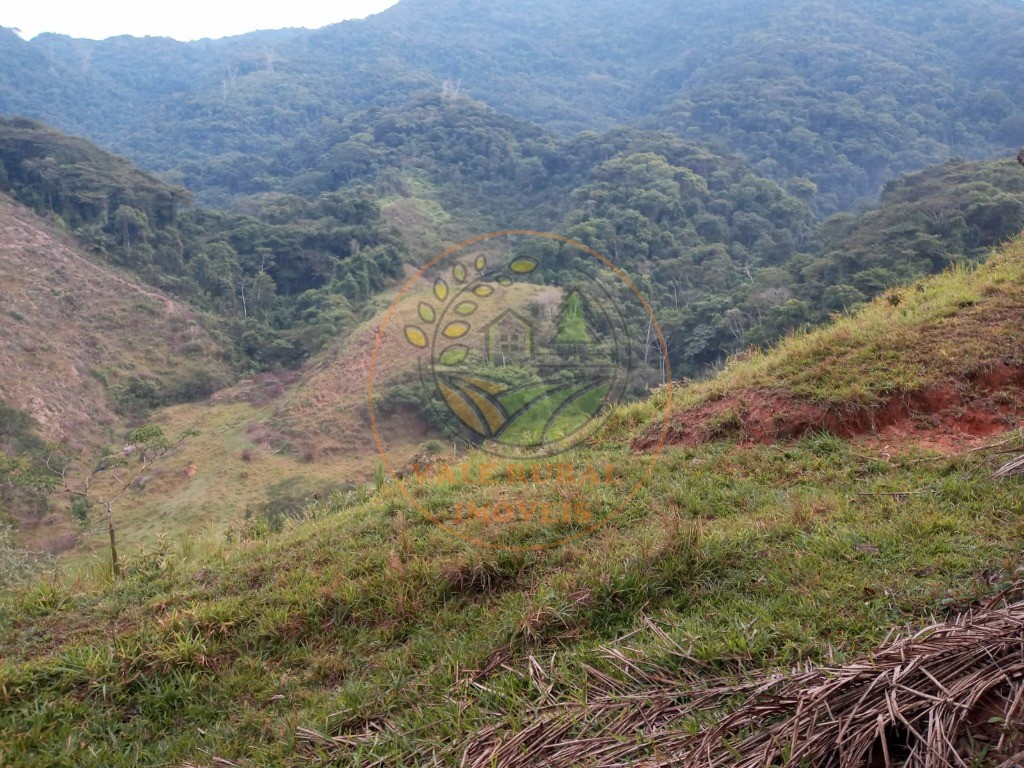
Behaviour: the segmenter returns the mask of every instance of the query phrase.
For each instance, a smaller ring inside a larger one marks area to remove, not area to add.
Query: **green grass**
[[[666,453],[634,500],[597,534],[564,547],[522,554],[470,545],[411,511],[402,490],[391,483],[362,505],[349,496],[280,535],[223,545],[213,553],[152,552],[128,561],[129,578],[114,586],[102,578],[44,582],[0,602],[0,748],[4,765],[167,765],[215,756],[249,765],[303,765],[324,748],[296,741],[297,728],[356,738],[369,724],[384,731],[357,748],[329,747],[329,757],[339,765],[363,765],[378,757],[391,766],[436,750],[446,763],[457,764],[457,745],[485,725],[526,712],[537,694],[516,674],[498,669],[480,689],[465,681],[498,654],[511,669],[524,670],[529,657],[555,657],[560,689],[582,686],[585,665],[601,665],[599,647],[635,630],[629,645],[666,660],[672,649],[644,626],[652,616],[694,657],[727,670],[784,667],[805,659],[842,658],[866,650],[896,626],[919,621],[993,591],[992,572],[1009,574],[1017,567],[1024,524],[1020,482],[991,482],[979,462],[915,456],[892,459],[863,454],[833,437],[814,437],[786,447],[738,448],[728,443]],[[607,448],[580,459],[615,466],[614,482],[512,482],[506,479],[444,480],[412,489],[423,505],[447,520],[457,504],[504,497],[560,499],[575,493],[607,515],[644,470],[644,459]],[[509,544],[541,541],[556,534],[539,524],[502,525],[463,523],[475,538]]]
[[[1024,239],[1016,239],[981,267],[959,266],[939,276],[905,288],[895,289],[851,316],[842,317],[828,327],[794,334],[769,351],[752,350],[731,360],[715,378],[677,391],[676,408],[685,410],[741,390],[774,389],[804,399],[833,404],[875,404],[895,393],[920,391],[950,380],[960,380],[1000,361],[1024,366]]]
[[[968,605],[1021,573],[1024,479],[989,480],[994,458],[980,452],[954,458],[916,452],[898,454],[820,434],[773,446],[740,446],[730,440],[728,414],[720,426],[725,439],[695,448],[669,448],[656,463],[627,449],[627,441],[666,405],[664,389],[647,402],[619,408],[610,416],[601,441],[537,472],[478,454],[434,478],[401,485],[386,478],[308,508],[305,520],[273,535],[260,526],[240,526],[229,541],[151,547],[125,559],[126,578],[114,584],[103,568],[43,580],[0,597],[0,764],[16,766],[175,766],[225,760],[244,766],[458,765],[461,744],[489,725],[515,730],[548,695],[530,669],[535,660],[549,670],[554,700],[581,700],[591,670],[608,669],[603,646],[639,653],[670,668],[688,663],[739,676],[806,662],[842,661],[865,652],[895,629],[914,626]],[[1019,353],[1011,322],[1020,281],[1020,242],[982,271],[947,275],[825,330],[788,340],[778,352],[733,363],[720,379],[682,391],[684,407],[740,386],[786,388],[809,397],[848,398],[938,381]],[[502,522],[460,515],[460,509],[583,507],[602,528],[556,547],[589,527],[579,520]]]

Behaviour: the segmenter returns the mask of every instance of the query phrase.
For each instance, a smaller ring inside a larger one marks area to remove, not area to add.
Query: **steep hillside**
[[[188,191],[154,179],[123,158],[33,120],[0,118],[0,188],[41,215],[56,217],[83,248],[106,263],[131,271],[145,282],[215,316],[226,348],[235,364],[268,367],[293,364],[321,348],[327,339],[355,325],[355,313],[402,270],[405,247],[400,230],[382,218],[379,206],[368,194],[331,192],[308,199],[292,196],[273,196],[246,204],[246,213],[231,213],[191,207]]]
[[[386,435],[389,460],[399,468],[451,450],[451,444],[425,415],[420,393],[433,393],[416,356],[407,353],[401,330],[416,319],[414,311],[419,297],[429,294],[429,285],[413,289],[398,313],[391,317],[379,353],[374,357],[374,345],[386,312],[381,311],[342,340],[336,341],[299,370],[260,373],[216,393],[208,400],[161,409],[149,417],[170,436],[194,429],[200,433],[176,450],[172,460],[154,468],[118,515],[119,538],[130,547],[153,543],[164,536],[177,540],[189,535],[218,539],[242,519],[277,528],[315,498],[327,499],[332,492],[350,490],[372,479],[379,449],[371,428],[368,406],[369,369],[374,358],[376,400],[380,432]],[[474,315],[482,325],[509,308],[528,313],[531,302],[545,288],[525,284],[513,286]],[[78,542],[77,555],[103,553],[104,540],[99,536]]]
[[[924,443],[954,453],[985,438],[1020,425],[1022,414],[1021,386],[1024,382],[1024,304],[1020,298],[1024,259],[1024,241],[1016,239],[981,269],[961,268],[905,288],[893,289],[862,311],[821,330],[789,337],[767,355],[756,351],[733,360],[716,379],[689,387],[682,396],[668,431],[667,443],[692,445],[726,436],[766,442],[825,430],[843,436],[869,435],[898,445]],[[664,437],[659,424],[636,446],[660,445]]]
[[[205,397],[228,378],[222,351],[203,327],[203,320],[195,311],[144,286],[131,275],[110,268],[83,254],[73,242],[27,209],[0,194],[0,380],[0,400],[27,411],[40,423],[44,436],[79,449],[96,449],[115,439],[138,398],[150,395],[172,402]]]
[[[0,118],[0,188],[41,215],[54,214],[80,239],[87,249],[115,264],[152,279],[156,273],[180,269],[180,241],[175,229],[179,212],[189,204],[190,196],[186,190],[166,184],[143,172],[126,160],[103,150],[83,139],[67,135],[34,121]]]
[[[638,766],[656,756],[664,764],[711,765],[687,749],[686,733],[715,737],[714,724],[734,703],[715,685],[759,682],[807,663],[837,665],[857,658],[896,630],[924,625],[997,592],[1022,576],[1020,478],[991,479],[1007,446],[1024,450],[1017,432],[985,449],[950,457],[920,446],[912,433],[897,447],[868,439],[857,445],[826,431],[828,424],[768,446],[746,441],[742,416],[721,419],[722,431],[685,446],[678,431],[715,398],[776,393],[858,410],[901,394],[962,387],[966,414],[985,399],[1014,417],[1023,397],[1019,360],[1024,251],[1019,241],[976,271],[959,270],[876,302],[854,318],[787,342],[778,350],[734,365],[711,383],[674,388],[669,443],[659,454],[629,448],[669,406],[669,390],[612,414],[603,437],[554,467],[527,468],[480,455],[421,477],[389,478],[308,506],[302,522],[278,535],[254,524],[238,526],[231,541],[208,547],[154,548],[127,559],[125,579],[112,584],[104,573],[30,585],[0,598],[0,751],[4,765],[374,765]],[[1004,758],[1018,748],[1019,733],[991,719],[988,699],[967,718],[985,728],[948,735],[967,763]],[[910,748],[920,731],[903,731],[884,705],[874,721],[888,751]],[[693,720],[686,714],[689,701],[720,702]]]
[[[845,209],[895,175],[956,156],[985,157],[1024,141],[1024,117],[1019,78],[1022,8],[1017,0],[910,2],[879,0],[840,7],[824,0],[787,0],[783,2],[680,0],[648,6],[640,13],[610,0],[468,2],[464,0],[404,0],[382,14],[313,31],[289,30],[183,44],[166,39],[113,38],[102,43],[45,34],[28,43],[5,29],[0,36],[0,113],[29,115],[85,135],[156,170],[193,169],[189,162],[246,168],[259,177],[268,157],[298,138],[311,137],[357,110],[403,104],[415,91],[462,91],[503,111],[567,133],[640,121],[745,154],[773,178],[808,177],[820,187],[819,210]]]

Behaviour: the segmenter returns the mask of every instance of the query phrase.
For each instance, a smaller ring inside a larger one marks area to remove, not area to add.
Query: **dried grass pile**
[[[844,666],[802,669],[756,681],[706,681],[700,664],[678,649],[681,658],[673,673],[607,650],[617,673],[590,671],[594,684],[584,703],[567,699],[542,705],[525,727],[513,734],[498,726],[482,734],[464,750],[463,768],[608,768],[631,765],[635,768],[752,768],[766,766],[957,768],[1024,766],[1024,583],[989,603],[907,637],[887,642],[866,657]]]
[[[1024,454],[1005,464],[992,475],[992,479],[1003,479],[1017,475],[1024,474]]]

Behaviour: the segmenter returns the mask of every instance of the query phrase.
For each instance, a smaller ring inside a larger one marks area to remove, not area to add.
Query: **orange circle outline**
[[[429,262],[405,283],[389,307],[377,330],[369,367],[368,386],[368,402],[371,427],[381,460],[415,509],[434,524],[468,543],[489,548],[517,552],[541,551],[573,542],[598,530],[623,511],[649,477],[660,456],[668,433],[671,411],[673,385],[666,341],[650,305],[627,274],[603,255],[583,244],[558,234],[531,230],[504,230],[474,237],[450,248]],[[459,251],[486,240],[509,236],[533,236],[558,241],[583,251],[603,264],[620,278],[631,290],[648,313],[664,354],[667,395],[664,418],[660,438],[652,453],[644,474],[615,511],[583,530],[552,543],[529,546],[505,546],[467,536],[437,518],[421,506],[389,461],[378,428],[373,399],[375,365],[385,332],[398,305],[431,268]]]

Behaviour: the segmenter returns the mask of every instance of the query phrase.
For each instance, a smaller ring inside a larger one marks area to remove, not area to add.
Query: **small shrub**
[[[74,496],[71,506],[71,512],[73,517],[76,521],[80,528],[87,528],[89,523],[89,513],[93,503],[87,498],[83,496]]]

